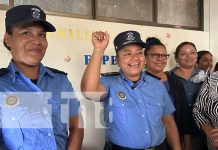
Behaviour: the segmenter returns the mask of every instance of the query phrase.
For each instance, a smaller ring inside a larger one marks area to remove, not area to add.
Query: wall
[[[154,36],[159,38],[166,46],[169,53],[171,54],[167,68],[167,70],[175,66],[175,63],[173,53],[176,47],[180,42],[185,41],[189,41],[194,42],[199,49],[209,49],[209,32],[196,31],[176,29],[155,27],[134,25],[88,20],[78,19],[63,17],[48,16],[48,20],[56,26],[58,32],[48,34],[49,47],[43,61],[44,64],[50,67],[57,68],[66,72],[69,74],[68,76],[72,83],[77,93],[78,98],[80,99],[83,110],[84,119],[86,128],[85,129],[85,136],[83,146],[83,150],[97,150],[102,149],[104,142],[104,129],[96,126],[100,124],[99,117],[100,115],[102,118],[102,110],[100,104],[91,102],[83,99],[83,98],[79,92],[80,90],[80,81],[84,70],[86,66],[85,62],[87,55],[91,55],[93,49],[90,37],[93,31],[108,31],[111,37],[110,43],[105,53],[105,60],[109,59],[102,66],[102,72],[118,71],[118,67],[116,65],[112,65],[114,61],[113,39],[119,32],[127,30],[136,30],[140,32],[144,41],[147,37]],[[0,67],[6,67],[11,57],[10,54],[2,44],[0,44]],[[1,43],[4,33],[4,21],[5,11],[0,11],[0,31]],[[218,48],[214,44],[213,49]],[[212,37],[211,33],[210,35],[211,39]]]
[[[218,1],[216,0],[209,0],[209,8],[210,6],[209,11],[209,43],[210,48],[209,48],[212,53],[214,57],[214,65],[218,60],[218,52],[217,54],[218,48],[218,27],[217,29],[218,25],[218,11],[216,6],[218,5]]]

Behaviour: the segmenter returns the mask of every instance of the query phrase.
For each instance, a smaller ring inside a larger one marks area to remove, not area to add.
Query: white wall
[[[209,8],[210,6],[209,11],[209,44],[210,44],[209,46],[210,50],[212,53],[214,57],[214,65],[218,60],[218,51],[217,53],[218,49],[218,11],[217,7],[218,5],[218,1],[216,0],[209,0]]]
[[[186,30],[166,28],[155,27],[135,25],[106,22],[78,19],[63,17],[48,16],[48,20],[55,25],[57,29],[57,33],[52,33],[48,35],[49,46],[43,62],[45,65],[59,69],[68,72],[68,76],[77,92],[81,91],[80,90],[80,81],[84,70],[86,66],[84,63],[85,59],[84,55],[88,55],[92,53],[92,46],[90,38],[93,31],[100,31],[98,30],[108,31],[111,36],[110,43],[105,53],[110,58],[115,55],[113,48],[113,39],[119,32],[127,30],[136,30],[140,32],[144,41],[147,37],[154,36],[159,38],[166,46],[170,54],[171,54],[167,68],[167,70],[175,66],[175,63],[173,53],[175,49],[178,44],[184,41],[190,41],[195,43],[198,49],[209,49],[209,44],[210,43],[213,50],[217,49],[218,44],[215,44],[215,40],[211,42],[213,37],[215,37],[215,32],[213,36],[208,32]],[[100,106],[96,106],[96,104],[83,99],[81,95],[77,93],[82,105],[85,123],[85,136],[83,146],[83,150],[97,150],[102,149],[104,142],[104,130],[99,128],[95,128],[95,121],[99,121],[99,117],[95,120],[95,115],[99,116],[103,115],[100,113],[102,111]],[[6,67],[10,59],[10,54],[3,45],[4,44],[0,44],[0,67]],[[5,11],[0,11],[0,38],[2,43],[2,39],[5,31],[4,24]],[[118,71],[118,67],[115,65],[111,65],[111,58],[106,64],[102,66],[102,72]],[[211,27],[215,27],[215,25],[210,24],[210,30],[211,32]],[[209,35],[210,35],[211,41],[209,42]],[[215,10],[216,5],[213,5]],[[99,113],[94,113],[97,111]]]

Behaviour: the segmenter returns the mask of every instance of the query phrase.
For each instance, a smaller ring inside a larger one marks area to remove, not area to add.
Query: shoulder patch
[[[10,71],[6,68],[1,68],[0,71],[0,76],[2,76],[8,73]]]
[[[50,70],[54,73],[58,73],[62,74],[67,75],[67,73],[53,68],[47,67],[46,68]]]
[[[105,73],[101,73],[101,76],[115,76],[121,74],[118,72],[109,72]]]

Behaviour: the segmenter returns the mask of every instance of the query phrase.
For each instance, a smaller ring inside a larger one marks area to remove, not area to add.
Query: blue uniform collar
[[[121,82],[119,83],[124,82],[128,82],[130,85],[131,87],[134,83],[133,82],[127,79],[121,70],[119,71],[120,75],[118,77],[118,82]],[[147,75],[143,72],[141,72],[140,78],[137,82],[139,83],[144,81],[149,82],[148,75]]]
[[[10,73],[12,76],[13,81],[12,81],[13,83],[14,85],[16,80],[17,74],[22,74],[16,66],[13,61],[14,60],[11,60],[8,66],[9,71],[10,69]],[[43,64],[40,63],[40,68],[39,73],[38,80],[42,80],[40,79],[46,74],[52,77],[55,77],[56,76],[55,73],[54,73],[43,65]]]

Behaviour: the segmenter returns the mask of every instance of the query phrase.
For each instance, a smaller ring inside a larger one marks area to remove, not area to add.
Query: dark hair
[[[214,71],[218,71],[218,62],[215,64]]]
[[[200,50],[202,51],[198,51],[197,54],[198,55],[197,59],[197,63],[199,63],[200,59],[205,55],[208,54],[212,56],[213,56],[209,51],[205,50]]]
[[[146,43],[147,45],[144,52],[144,55],[148,55],[147,54],[150,50],[152,46],[157,46],[155,45],[160,46],[162,46],[166,49],[165,45],[157,38],[155,37],[150,37],[146,39]]]
[[[12,35],[12,28],[7,28],[6,30],[6,34],[7,33],[10,35]],[[5,41],[3,39],[3,44],[10,52],[11,50],[12,49],[8,46],[7,45]]]
[[[197,51],[195,44],[191,42],[186,41],[181,43],[177,46],[175,53],[174,51],[175,58],[176,60],[178,58],[178,54],[183,46],[188,45],[189,45],[193,46],[196,51]]]

